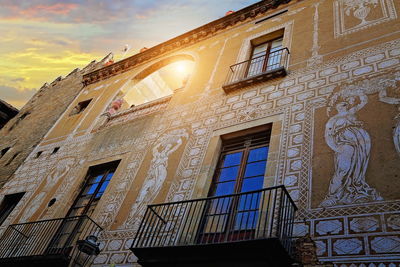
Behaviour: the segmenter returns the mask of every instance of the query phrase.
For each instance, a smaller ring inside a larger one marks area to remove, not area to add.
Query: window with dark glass
[[[90,167],[86,178],[85,183],[81,191],[70,210],[67,217],[86,215],[90,216],[93,212],[97,204],[101,197],[104,193],[120,161],[115,161],[108,163],[104,164]]]
[[[283,48],[282,44],[283,40],[282,36],[275,39],[253,46],[247,74],[247,77],[253,76],[269,71],[279,68],[281,65],[282,50]]]
[[[78,231],[82,225],[82,221],[70,217],[79,216],[91,216],[97,204],[104,193],[109,183],[112,178],[119,163],[120,160],[90,167],[87,174],[84,184],[78,196],[67,214],[66,218],[70,218],[64,220],[57,233],[51,242],[50,250],[47,253],[51,254],[57,252],[57,248],[61,248],[69,245],[71,233]]]
[[[69,115],[70,116],[75,115],[81,113],[85,110],[92,100],[93,99],[88,99],[90,100],[86,100],[78,103],[74,108]]]
[[[247,229],[252,229],[256,226],[258,215],[260,192],[250,193],[259,190],[263,188],[265,169],[266,171],[270,135],[269,130],[264,131],[224,141],[220,157],[208,197],[227,196],[226,198],[217,198],[212,201],[205,216],[203,233],[223,233]],[[249,193],[242,196],[233,197],[228,195],[242,193]]]
[[[51,154],[55,154],[59,151],[60,147],[55,147],[52,152]]]
[[[0,206],[0,225],[2,225],[2,224],[13,210],[22,198],[25,193],[26,192],[23,192],[19,193],[8,195],[5,196]]]
[[[10,148],[11,147],[7,147],[3,149],[2,149],[0,153],[0,158],[1,158],[7,153]]]
[[[15,158],[20,154],[20,152],[16,152],[9,160],[5,165],[6,166],[10,165]]]

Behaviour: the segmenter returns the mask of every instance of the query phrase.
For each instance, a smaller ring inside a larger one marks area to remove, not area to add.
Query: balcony
[[[0,266],[5,267],[10,266],[14,267],[25,266],[52,266],[63,267],[72,266],[76,267],[87,266],[90,257],[86,257],[84,253],[86,240],[85,239],[89,236],[96,238],[103,229],[87,216],[78,216],[74,217],[46,220],[25,223],[9,225],[0,239]]]
[[[232,91],[246,86],[273,79],[278,77],[282,77],[287,75],[287,66],[288,58],[290,53],[287,48],[283,48],[266,54],[232,65],[229,72],[225,82],[222,87],[227,94]]]
[[[144,267],[153,266],[268,266],[290,266],[292,250],[292,230],[296,207],[283,185],[260,190],[236,194],[153,205],[149,205],[133,242],[131,249],[138,258],[138,262]]]

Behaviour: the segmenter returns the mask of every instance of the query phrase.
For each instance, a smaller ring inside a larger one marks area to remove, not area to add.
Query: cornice
[[[288,3],[292,0],[264,0],[249,6],[231,14],[216,20],[164,42],[145,51],[122,60],[110,65],[84,75],[83,78],[83,83],[85,86],[103,80],[131,69],[140,64],[150,60],[155,57],[174,51],[193,44],[217,34],[221,31],[245,21],[249,18],[254,18],[259,15],[264,13],[271,9],[277,8],[279,5]]]

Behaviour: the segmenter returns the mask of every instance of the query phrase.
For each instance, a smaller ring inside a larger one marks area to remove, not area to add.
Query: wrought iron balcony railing
[[[228,92],[235,89],[258,82],[260,82],[277,77],[286,75],[287,63],[290,52],[289,52],[288,48],[283,48],[257,57],[235,64],[231,66],[225,82],[223,86],[222,86],[225,91]]]
[[[284,186],[277,186],[260,190],[236,194],[153,205],[149,205],[144,216],[132,245],[132,251],[136,248],[166,247],[221,243],[259,239],[278,238],[285,249],[290,254],[292,249],[291,240],[294,216],[297,208]]]
[[[99,237],[102,228],[87,216],[77,216],[73,217],[45,220],[40,221],[16,224],[9,225],[0,239],[0,265],[4,262],[20,262],[22,258],[26,260],[35,259],[41,259],[47,262],[46,258],[59,259],[67,265],[71,260],[79,261],[79,253],[77,243],[78,240],[84,240],[89,236]],[[77,266],[81,266],[80,262],[76,262]]]

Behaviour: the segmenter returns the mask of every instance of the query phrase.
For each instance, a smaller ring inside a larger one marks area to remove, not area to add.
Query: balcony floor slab
[[[270,238],[266,239],[262,239],[222,243],[216,244],[202,244],[182,246],[159,247],[141,248],[132,248],[132,250],[139,260],[138,262],[144,267],[154,267],[158,266],[169,267],[198,267],[202,266],[213,267],[246,267],[250,266],[255,267],[261,266],[266,267],[281,267],[290,266],[293,262],[282,245],[279,239],[275,238]]]

